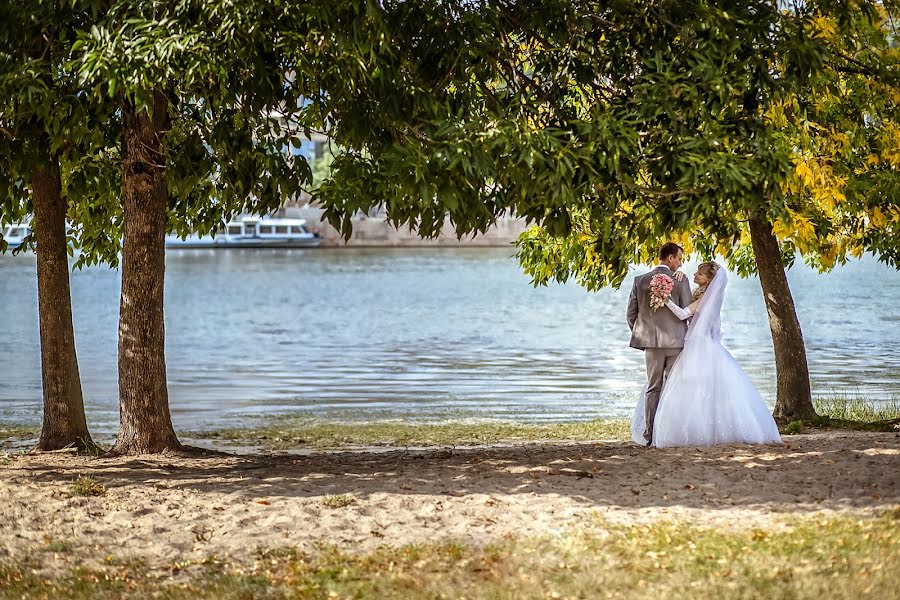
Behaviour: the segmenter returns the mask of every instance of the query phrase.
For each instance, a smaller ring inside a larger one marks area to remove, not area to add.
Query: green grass
[[[63,554],[72,552],[74,548],[74,544],[70,541],[62,540],[49,540],[42,549],[47,552]]]
[[[285,450],[295,448],[337,448],[349,446],[458,446],[492,444],[508,441],[569,440],[574,441],[609,440],[631,440],[629,422],[625,420],[602,420],[533,424],[498,421],[493,422],[460,420],[440,423],[412,423],[397,421],[326,421],[293,417],[281,417],[264,426],[188,434],[194,437],[223,440],[228,443],[257,445],[273,450]],[[858,399],[820,398],[814,401],[820,417],[813,421],[789,423],[782,431],[787,434],[799,433],[809,427],[879,431],[895,431],[893,420],[900,419],[900,402],[894,401],[877,404]]]
[[[6,424],[0,423],[0,442],[5,441],[17,441],[33,439],[37,438],[40,433],[39,429],[31,427]]]
[[[70,488],[70,496],[90,497],[95,496],[105,496],[107,492],[107,488],[91,476],[81,476],[74,481]]]
[[[350,495],[346,494],[341,494],[339,495],[327,495],[322,499],[322,504],[330,508],[342,508],[350,505],[354,502],[354,498]]]
[[[187,598],[486,598],[613,598],[658,597],[676,600],[683,598],[784,598],[818,600],[822,598],[894,598],[900,583],[900,513],[899,509],[871,519],[799,517],[771,530],[730,531],[703,529],[675,521],[633,526],[612,525],[599,519],[565,535],[536,539],[506,539],[486,547],[452,542],[385,547],[363,554],[350,553],[330,545],[306,552],[293,547],[258,549],[252,562],[233,564],[213,556],[192,565],[169,566],[164,572],[136,563],[110,563],[108,569],[68,569],[53,577],[33,572],[37,561],[0,564],[0,598],[88,598],[153,597],[173,600]]]
[[[438,446],[490,444],[505,441],[548,440],[569,440],[630,439],[629,423],[625,421],[596,420],[587,422],[579,422],[544,424],[524,424],[509,422],[454,422],[435,424],[414,424],[388,421],[374,422],[325,422],[293,418],[275,420],[271,425],[257,428],[233,429],[191,434],[198,437],[261,445],[271,449],[281,450],[299,447],[311,447],[324,448],[356,445],[365,446]]]
[[[900,431],[900,402],[893,400],[881,403],[872,403],[860,399],[833,397],[814,399],[814,407],[819,416],[814,419],[791,421],[781,431],[787,435],[800,433],[807,428],[853,430],[883,432]]]
[[[900,419],[900,401],[894,400],[876,404],[859,399],[852,399],[834,397],[830,398],[818,398],[813,401],[818,414],[834,420],[852,421],[868,423]]]
[[[15,445],[14,443],[30,440],[38,440],[41,434],[40,427],[21,426],[17,425],[0,423],[0,449],[9,447]],[[77,450],[78,454],[92,456],[100,456],[108,450],[104,447],[92,441],[89,441],[81,445]]]

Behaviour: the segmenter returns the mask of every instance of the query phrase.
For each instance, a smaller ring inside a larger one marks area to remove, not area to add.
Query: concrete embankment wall
[[[352,219],[353,231],[352,237],[345,243],[337,230],[328,223],[322,220],[323,209],[308,206],[303,208],[289,207],[280,210],[279,216],[307,219],[307,228],[321,237],[321,247],[351,246],[355,247],[378,246],[397,247],[408,246],[473,247],[506,246],[514,242],[527,227],[524,219],[514,218],[504,218],[484,234],[457,239],[452,225],[447,219],[443,229],[444,233],[434,240],[423,240],[415,233],[408,230],[395,230],[382,216],[372,217],[361,215]]]

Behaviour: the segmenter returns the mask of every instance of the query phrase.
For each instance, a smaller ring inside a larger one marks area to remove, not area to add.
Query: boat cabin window
[[[288,226],[275,226],[275,233],[278,234],[288,234],[289,230]]]
[[[304,228],[303,226],[294,226],[291,228],[291,232],[295,234],[300,234],[305,233]]]
[[[24,234],[22,228],[12,228],[8,231],[7,236],[10,237],[20,237]]]
[[[258,226],[259,234],[271,234],[272,232],[272,226],[268,225],[260,225]]]
[[[231,225],[233,226],[228,226],[227,231],[228,235],[241,235],[242,231],[242,227],[239,225]]]

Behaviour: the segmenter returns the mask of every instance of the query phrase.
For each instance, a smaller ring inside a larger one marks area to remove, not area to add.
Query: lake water
[[[302,413],[317,417],[348,419],[401,418],[419,420],[473,417],[543,421],[629,416],[644,378],[643,353],[629,348],[624,312],[631,279],[620,289],[589,293],[572,284],[533,289],[508,249],[415,249],[174,251],[167,254],[166,297],[167,358],[170,400],[176,427],[191,430],[242,425],[272,413]],[[822,276],[800,265],[788,273],[806,339],[815,396],[857,396],[875,401],[900,398],[900,274],[868,258]],[[40,423],[41,395],[35,256],[0,257],[0,421]],[[91,267],[71,275],[76,338],[89,424],[96,434],[112,434],[117,426],[117,319],[120,283],[118,271]],[[774,401],[774,361],[766,312],[758,281],[731,276],[723,314],[723,341],[769,402]]]

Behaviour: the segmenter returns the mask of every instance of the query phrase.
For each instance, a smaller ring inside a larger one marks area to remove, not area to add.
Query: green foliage
[[[900,401],[896,400],[877,402],[866,401],[860,398],[832,397],[814,399],[814,403],[818,414],[831,419],[849,421],[867,422],[888,421],[900,421]]]
[[[321,503],[328,508],[343,508],[350,505],[354,502],[354,498],[350,495],[346,494],[341,494],[337,495],[325,495]]]
[[[900,404],[896,401],[871,402],[856,398],[832,397],[828,398],[816,398],[814,402],[815,410],[819,416],[811,420],[798,420],[790,422],[782,429],[783,433],[791,435],[801,433],[807,428],[887,432],[892,432],[900,430]]]
[[[0,76],[2,138],[0,142],[0,224],[23,219],[31,211],[29,181],[34,166],[44,160],[57,160],[62,171],[63,191],[69,203],[70,241],[79,249],[78,266],[100,262],[117,265],[121,234],[121,105],[126,101],[145,111],[154,89],[163,90],[169,101],[171,125],[165,140],[169,200],[169,230],[180,234],[214,231],[237,212],[268,212],[296,194],[312,179],[309,164],[283,150],[299,141],[303,95],[310,92],[310,80],[293,72],[285,54],[296,53],[297,31],[305,26],[304,7],[295,9],[262,1],[228,2],[173,1],[108,3],[74,2],[72,10],[59,10],[51,3],[35,0],[9,8],[0,30],[0,52],[5,60]]]
[[[745,223],[748,212],[763,213],[783,241],[787,265],[798,255],[824,269],[867,250],[897,265],[900,134],[896,25],[878,3],[805,2],[785,12],[762,0],[747,3],[683,0],[607,4],[584,0],[544,0],[529,4],[446,2],[269,3],[186,0],[73,4],[71,11],[57,11],[51,3],[33,0],[7,9],[2,35],[0,174],[1,222],[20,219],[29,212],[28,172],[42,146],[61,164],[74,243],[81,248],[80,263],[116,262],[121,233],[119,108],[123,100],[144,108],[154,88],[166,92],[173,122],[165,142],[170,202],[169,230],[182,234],[213,231],[238,211],[267,212],[314,182],[309,164],[283,151],[314,131],[325,131],[343,150],[331,165],[332,177],[314,191],[329,220],[349,236],[351,214],[383,206],[395,226],[410,225],[425,237],[437,236],[448,215],[459,236],[483,231],[510,211],[539,225],[520,240],[519,259],[537,284],[574,277],[587,288],[621,284],[629,264],[648,260],[659,239],[672,236],[706,258],[719,252],[742,274],[754,269]]]
[[[81,83],[93,99],[113,97],[147,111],[153,90],[162,90],[169,100],[171,127],[165,139],[169,200],[169,230],[182,235],[213,232],[239,212],[267,213],[298,193],[312,178],[306,160],[292,156],[284,150],[296,142],[301,127],[297,122],[305,87],[299,85],[283,54],[292,50],[294,22],[303,16],[286,7],[262,1],[229,2],[161,1],[144,3],[118,2],[88,30],[81,30],[73,49]]]
[[[895,24],[881,6],[862,4],[847,11],[810,3],[786,16],[795,23],[799,43],[813,42],[821,48],[821,63],[755,109],[763,127],[752,142],[766,148],[780,144],[790,151],[760,174],[775,179],[775,185],[757,180],[758,197],[742,210],[717,203],[714,210],[734,226],[723,229],[695,214],[687,226],[672,222],[656,229],[642,249],[640,236],[628,243],[635,253],[633,262],[646,262],[658,240],[667,237],[708,259],[720,254],[742,277],[754,273],[756,266],[746,222],[749,212],[760,213],[773,224],[773,232],[781,241],[782,263],[789,268],[798,257],[822,271],[869,251],[897,268],[900,236],[900,130],[896,125],[900,112],[900,52],[896,49]],[[596,223],[586,219],[578,230],[561,240],[540,229],[522,236],[519,255],[536,284],[573,275],[591,290],[610,282],[616,285],[622,280],[608,277],[596,260]],[[776,53],[774,63],[786,78],[797,76],[784,56]]]
[[[783,12],[773,3],[700,2],[689,0],[613,4],[571,0],[546,0],[531,4],[477,3],[431,7],[423,3],[385,3],[352,38],[369,70],[329,85],[330,135],[348,150],[333,163],[332,179],[315,192],[332,224],[350,234],[350,214],[382,205],[395,226],[410,226],[426,237],[436,236],[448,215],[459,235],[485,231],[499,216],[511,211],[540,225],[521,238],[518,258],[537,284],[574,277],[589,289],[622,283],[629,264],[647,261],[663,237],[675,237],[706,258],[721,253],[743,274],[754,270],[746,227],[748,213],[762,213],[783,240],[787,265],[799,254],[825,269],[847,254],[866,249],[895,264],[896,240],[892,213],[896,168],[882,168],[878,178],[855,177],[858,193],[845,194],[841,215],[817,215],[797,199],[815,193],[797,191],[800,158],[829,131],[848,132],[854,157],[841,172],[845,179],[873,149],[892,157],[896,146],[887,123],[895,117],[897,102],[887,90],[896,88],[898,61],[888,42],[892,25],[876,3],[805,2]],[[841,246],[831,231],[850,230],[855,237]],[[398,91],[386,98],[386,84]]]
[[[798,420],[790,422],[786,425],[783,431],[785,434],[792,435],[802,433],[804,426],[803,420]]]
[[[312,182],[310,186],[310,190],[315,190],[319,188],[323,182],[330,178],[332,167],[335,157],[339,155],[340,151],[333,152],[329,149],[324,153],[322,157],[313,160],[310,164],[312,176]]]
[[[787,161],[787,149],[781,144],[757,148],[752,141],[766,126],[745,109],[749,84],[773,96],[785,86],[769,76],[766,67],[790,36],[776,26],[780,14],[758,5],[737,9],[695,2],[602,6],[587,2],[545,2],[536,7],[478,7],[454,21],[426,23],[423,38],[431,46],[399,64],[392,56],[379,57],[379,73],[390,73],[394,81],[420,75],[423,99],[403,107],[411,125],[395,124],[389,136],[344,139],[340,127],[333,134],[350,149],[335,165],[333,183],[319,190],[334,225],[356,209],[383,203],[395,224],[410,224],[426,236],[436,235],[447,213],[460,234],[482,231],[508,210],[541,224],[549,241],[574,233],[589,236],[602,264],[595,272],[601,284],[617,281],[635,253],[635,241],[654,237],[657,230],[684,227],[698,218],[719,230],[736,233],[734,222],[720,218],[723,211],[744,209],[752,202],[753,186],[774,164]],[[463,56],[458,67],[417,61],[416,56],[430,57],[436,47],[449,47]],[[382,20],[399,44],[406,40],[400,16],[387,13]],[[439,82],[451,76],[452,85],[428,86],[430,76]],[[804,48],[794,58],[801,63],[815,53]]]
[[[70,488],[70,495],[75,496],[89,497],[94,496],[105,496],[107,492],[106,487],[90,476],[82,476],[77,478]]]
[[[78,28],[86,25],[96,14],[91,5],[79,3],[70,9],[59,10],[52,2],[34,1],[20,3],[4,3],[0,24],[0,160],[0,232],[5,224],[25,220],[32,211],[29,185],[36,168],[61,169],[64,196],[80,198],[81,206],[77,209],[70,205],[69,218],[77,223],[70,234],[75,242],[94,214],[108,212],[115,199],[114,184],[118,177],[113,148],[118,144],[113,103],[95,101],[85,96],[69,61]],[[104,232],[88,227],[85,242],[90,249],[101,245],[109,236]],[[0,252],[7,248],[0,234]]]

